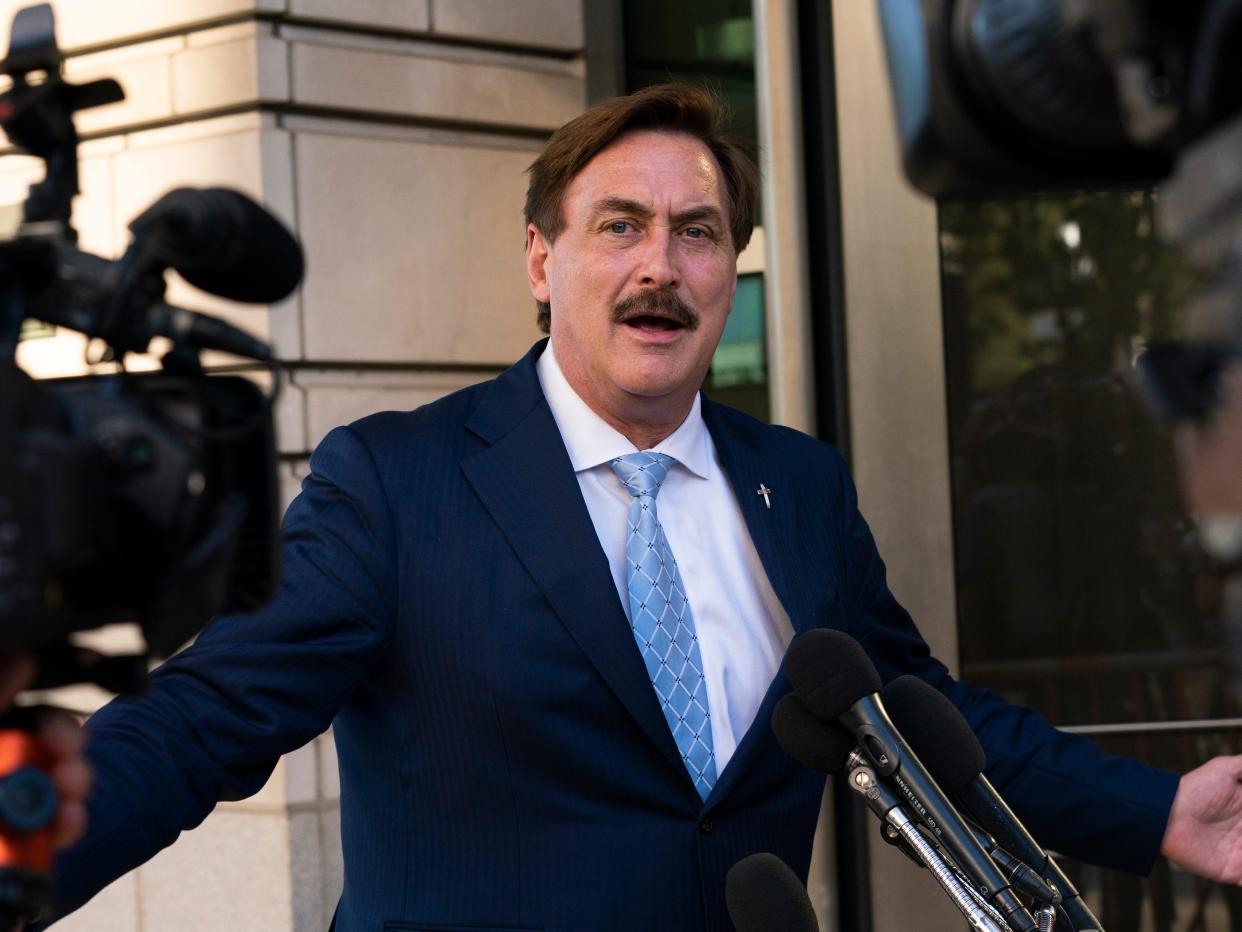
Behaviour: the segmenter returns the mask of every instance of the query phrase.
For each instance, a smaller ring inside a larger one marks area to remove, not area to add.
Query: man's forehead
[[[671,196],[681,200],[689,198],[724,209],[724,190],[720,166],[708,146],[696,137],[686,133],[650,130],[636,130],[622,135],[601,151],[574,177],[567,192],[568,198],[586,202],[585,206],[590,208],[618,198],[642,202],[652,201]]]

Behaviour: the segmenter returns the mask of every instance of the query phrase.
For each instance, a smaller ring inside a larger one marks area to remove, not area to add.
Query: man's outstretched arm
[[[898,603],[887,586],[884,567],[868,527],[858,511],[856,493],[843,464],[839,464],[846,548],[843,574],[850,591],[846,604],[849,632],[860,641],[885,681],[904,674],[916,674],[944,692],[960,709],[987,752],[987,776],[1042,845],[1084,862],[1146,875],[1159,853],[1179,783],[1177,775],[1124,757],[1107,754],[1086,737],[1058,731],[1040,713],[1008,703],[992,691],[954,680],[941,662],[934,657],[906,611]]]
[[[56,909],[59,916],[79,907],[103,887],[174,841],[180,832],[200,824],[218,801],[244,798],[263,787],[280,755],[297,748],[324,730],[360,682],[381,660],[392,629],[394,544],[387,500],[369,452],[356,433],[345,427],[330,434],[311,458],[312,473],[284,519],[283,577],[276,597],[257,613],[219,618],[205,629],[195,644],[156,670],[148,694],[116,699],[89,720],[87,756],[97,783],[89,801],[87,836],[56,861]]]

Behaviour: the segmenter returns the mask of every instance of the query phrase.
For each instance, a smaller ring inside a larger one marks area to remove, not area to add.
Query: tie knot
[[[631,495],[637,497],[646,495],[655,498],[674,460],[665,454],[649,452],[637,452],[613,459],[610,464],[613,471],[622,482]]]

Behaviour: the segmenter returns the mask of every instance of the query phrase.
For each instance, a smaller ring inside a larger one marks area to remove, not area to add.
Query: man
[[[98,776],[87,839],[58,862],[61,909],[70,909],[199,822],[217,801],[256,792],[279,756],[333,724],[340,765],[345,880],[336,929],[726,930],[724,873],[745,854],[768,849],[805,875],[824,778],[794,764],[776,745],[766,722],[786,686],[778,663],[793,634],[823,625],[842,629],[859,639],[885,678],[915,672],[945,691],[963,710],[988,750],[993,780],[1047,845],[1107,865],[1146,871],[1160,847],[1197,870],[1235,882],[1241,875],[1239,760],[1220,761],[1182,779],[1100,753],[1085,740],[1056,733],[1040,717],[949,679],[892,595],[841,459],[826,445],[701,399],[698,392],[731,305],[738,255],[751,233],[757,188],[754,166],[721,135],[719,110],[706,92],[671,84],[598,106],[560,129],[530,170],[526,268],[550,336],[503,376],[408,414],[380,414],[332,432],[312,457],[312,473],[286,518],[285,577],[277,599],[254,617],[220,619],[156,675],[150,696],[117,700],[92,719],[89,755]]]

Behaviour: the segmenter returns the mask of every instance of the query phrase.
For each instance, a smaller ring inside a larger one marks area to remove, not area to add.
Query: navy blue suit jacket
[[[87,838],[57,861],[59,908],[69,910],[200,822],[218,800],[242,798],[261,787],[279,757],[333,725],[340,766],[345,879],[338,930],[730,930],[723,897],[725,871],[747,853],[770,850],[805,875],[824,778],[793,763],[775,743],[767,724],[775,701],[788,689],[781,674],[707,801],[701,802],[682,764],[645,672],[609,570],[534,368],[541,344],[499,379],[464,390],[414,412],[378,414],[330,433],[312,457],[310,477],[285,518],[284,578],[277,598],[258,614],[217,619],[190,649],[161,667],[148,696],[116,700],[91,719],[89,756],[98,775]],[[843,629],[861,641],[885,679],[913,672],[948,693],[980,734],[995,784],[1045,844],[1098,863],[1145,871],[1156,854],[1177,777],[1100,753],[1087,741],[1054,732],[1041,717],[950,679],[893,597],[842,460],[830,447],[791,430],[769,426],[707,401],[702,411],[772,585],[798,632],[821,626]],[[775,491],[768,510],[755,491],[762,482]]]

